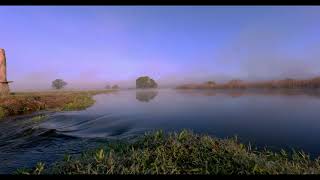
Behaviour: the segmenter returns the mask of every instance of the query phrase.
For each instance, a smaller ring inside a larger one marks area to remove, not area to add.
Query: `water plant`
[[[4,108],[0,107],[0,119],[6,116],[6,113]]]
[[[49,116],[42,114],[32,117],[31,121],[32,119],[32,122],[39,122],[47,118]]]

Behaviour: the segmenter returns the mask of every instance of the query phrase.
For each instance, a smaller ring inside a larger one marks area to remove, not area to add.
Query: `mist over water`
[[[157,90],[123,90],[108,94],[103,94],[94,96],[96,103],[87,109],[82,111],[60,112],[54,113],[38,112],[48,116],[39,122],[32,119],[33,115],[14,117],[9,118],[0,122],[0,169],[0,173],[8,173],[22,167],[33,167],[39,161],[44,162],[49,165],[57,160],[62,159],[65,154],[71,154],[78,155],[85,150],[95,148],[115,140],[130,140],[153,130],[176,131],[187,129],[200,134],[207,134],[221,138],[237,136],[242,143],[248,143],[259,148],[267,147],[274,150],[287,149],[303,150],[313,157],[319,156],[320,146],[316,143],[320,137],[319,131],[320,123],[318,119],[320,115],[318,108],[320,104],[320,90],[202,90],[182,90],[161,89]]]
[[[78,155],[85,150],[98,147],[114,140],[130,140],[152,130],[177,131],[189,129],[197,133],[210,135],[223,138],[236,136],[244,143],[250,143],[260,148],[268,147],[274,150],[295,148],[310,153],[312,157],[319,156],[320,147],[317,143],[320,138],[320,93],[319,89],[301,90],[297,89],[219,90],[177,90],[171,89],[181,84],[211,81],[222,83],[234,79],[249,81],[279,80],[288,78],[305,79],[320,76],[320,7],[251,7],[247,6],[231,7],[194,7],[190,6],[172,7],[146,7],[142,6],[122,7],[70,7],[0,7],[1,23],[6,25],[1,30],[1,48],[6,50],[8,81],[15,81],[9,85],[12,91],[35,91],[52,90],[51,82],[56,79],[62,79],[69,84],[63,90],[84,90],[103,89],[107,86],[120,85],[121,91],[93,96],[97,103],[83,111],[59,112],[54,113],[40,112],[26,116],[10,117],[0,122],[0,173],[10,173],[21,167],[33,167],[39,161],[50,164],[68,154]],[[125,90],[136,86],[135,81],[139,76],[148,76],[155,80],[159,86],[158,90]],[[32,118],[39,113],[47,116],[41,121],[37,121]]]

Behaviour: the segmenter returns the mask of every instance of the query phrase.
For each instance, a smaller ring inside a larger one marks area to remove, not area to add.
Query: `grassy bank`
[[[58,162],[49,168],[43,163],[38,163],[34,169],[29,170],[25,169],[21,169],[16,172],[19,174],[320,174],[320,159],[312,160],[304,152],[294,152],[290,153],[283,151],[277,153],[266,150],[258,151],[240,143],[235,139],[220,139],[204,135],[198,135],[188,131],[183,131],[179,133],[175,133],[165,134],[160,131],[142,136],[138,141],[131,143],[126,142],[112,143],[102,148],[85,153],[79,157],[66,156],[62,162]]]
[[[176,89],[245,89],[250,88],[257,89],[298,89],[302,88],[309,89],[315,89],[320,88],[320,77],[315,77],[315,78],[300,80],[302,79],[289,79],[291,78],[280,80],[265,81],[255,82],[247,82],[240,80],[235,79],[228,82],[219,84],[214,82],[215,81],[209,81],[204,83],[198,84],[186,84],[178,86]]]
[[[11,95],[4,97],[0,97],[0,118],[9,116],[26,114],[42,110],[66,111],[71,110],[81,110],[86,108],[94,104],[94,100],[92,98],[93,95],[104,93],[109,93],[115,90],[96,90],[94,91],[61,91],[39,92],[22,92],[12,93]]]

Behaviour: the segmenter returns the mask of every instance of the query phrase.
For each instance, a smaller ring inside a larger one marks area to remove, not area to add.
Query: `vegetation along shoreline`
[[[216,81],[208,81],[203,83],[197,84],[196,83],[190,84],[184,84],[176,87],[176,89],[282,89],[280,88],[287,89],[294,89],[298,88],[309,89],[313,89],[320,88],[320,77],[313,77],[315,78],[301,80],[299,79],[293,79],[289,78],[281,80],[262,81],[256,82],[247,82],[237,79],[230,80],[229,82],[220,84],[215,82]]]
[[[22,92],[12,93],[9,95],[0,97],[0,119],[10,116],[19,115],[29,114],[34,112],[43,110],[56,111],[63,111],[82,110],[93,105],[95,101],[92,97],[97,94],[101,94],[113,92],[117,90],[109,89],[111,90],[101,90],[79,91],[58,91],[36,92]]]
[[[259,150],[250,146],[240,143],[236,138],[230,138],[220,139],[212,136],[195,134],[192,131],[184,130],[177,133],[166,133],[159,131],[148,133],[132,142],[124,141],[111,142],[100,148],[88,150],[79,156],[74,156],[66,155],[63,160],[49,165],[39,161],[32,169],[20,168],[14,173],[21,174],[31,174],[35,175],[40,174],[227,174],[244,174],[320,174],[320,158],[311,159],[308,154],[301,151],[295,151],[289,152],[282,150],[278,152],[271,151],[267,149]]]

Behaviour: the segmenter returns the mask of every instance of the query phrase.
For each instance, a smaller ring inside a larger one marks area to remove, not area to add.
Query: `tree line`
[[[61,89],[65,87],[68,83],[66,82],[62,79],[57,79],[53,81],[52,80],[52,85],[51,85],[53,89]],[[111,85],[107,85],[103,88],[108,89],[118,89],[121,88],[117,85],[115,85],[109,86]]]
[[[320,77],[314,77],[316,78],[307,79],[303,80],[287,78],[287,79],[280,80],[276,80],[257,82],[247,82],[237,79],[232,80],[226,83],[219,84],[214,81],[208,81],[201,84],[186,84],[178,86],[177,89],[236,89],[257,88],[308,88],[320,88]]]

